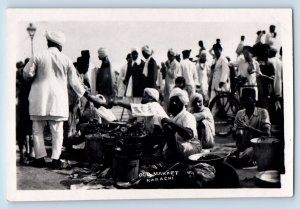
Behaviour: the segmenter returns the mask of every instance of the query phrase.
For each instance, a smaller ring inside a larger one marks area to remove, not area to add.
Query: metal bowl
[[[256,181],[255,182],[257,186],[264,188],[280,188],[281,186],[280,176],[280,172],[276,170],[268,170],[266,171],[258,172],[255,177],[256,177]]]
[[[190,162],[199,163],[206,163],[211,165],[215,165],[221,163],[223,163],[225,159],[229,156],[229,153],[219,152],[211,152],[209,153],[199,153],[191,155],[188,158]]]

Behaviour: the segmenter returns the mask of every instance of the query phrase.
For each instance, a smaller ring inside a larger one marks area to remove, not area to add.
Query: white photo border
[[[243,197],[293,197],[294,157],[294,113],[293,42],[293,30],[292,9],[287,8],[279,9],[263,9],[259,8],[255,9],[140,9],[136,8],[134,9],[7,9],[7,32],[6,36],[7,56],[7,74],[8,78],[7,99],[8,114],[7,123],[11,125],[8,128],[8,138],[6,139],[8,146],[8,158],[10,161],[7,166],[7,175],[8,179],[7,188],[7,199],[10,201],[41,201],[74,200],[100,200],[123,199],[160,199],[203,198],[220,198]],[[179,21],[200,22],[258,22],[275,22],[281,24],[282,38],[282,47],[284,51],[283,59],[284,109],[285,157],[285,165],[286,173],[281,176],[281,189],[188,189],[147,189],[143,190],[139,189],[123,190],[82,190],[78,191],[68,190],[17,190],[16,161],[16,151],[15,138],[15,82],[15,72],[11,69],[15,68],[17,44],[17,30],[16,25],[22,21],[91,21],[149,21],[158,22],[162,20],[173,22]],[[217,11],[218,15],[214,15]]]

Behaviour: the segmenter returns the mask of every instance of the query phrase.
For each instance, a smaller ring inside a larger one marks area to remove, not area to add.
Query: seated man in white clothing
[[[133,103],[130,104],[118,101],[115,101],[113,105],[117,105],[127,109],[131,110],[132,114],[133,117],[137,117],[140,118],[145,119],[145,123],[147,131],[152,134],[157,134],[161,133],[161,124],[160,122],[162,118],[168,117],[162,106],[158,103],[159,99],[159,93],[156,89],[152,88],[145,88],[141,104],[137,104]]]
[[[188,104],[189,100],[188,95],[178,87],[171,92],[170,96],[169,109],[168,107],[169,113],[174,117],[171,119],[167,118],[163,118],[161,122],[163,124],[164,132],[166,138],[167,146],[166,151],[166,155],[167,159],[172,160],[178,161],[186,160],[190,155],[202,152],[201,151],[201,143],[198,138],[197,129],[197,123],[194,116],[186,110],[185,106]]]
[[[148,135],[144,145],[146,149],[152,153],[157,151],[161,152],[165,143],[166,142],[162,139],[163,135],[163,132],[161,123],[161,119],[168,118],[168,116],[161,105],[158,103],[159,99],[159,93],[156,89],[152,88],[145,88],[141,103],[142,104],[136,104],[132,103],[130,104],[122,102],[116,102],[112,105],[118,105],[132,111],[132,117],[136,117],[139,119],[145,119],[145,127],[149,134]],[[154,149],[152,148],[157,147]]]
[[[200,93],[196,93],[192,95],[190,100],[191,112],[195,117],[197,122],[197,128],[199,140],[200,140],[203,148],[206,149],[211,148],[214,146],[215,142],[214,138],[215,134],[215,126],[213,117],[211,112],[209,108],[204,106],[203,101],[203,97]]]

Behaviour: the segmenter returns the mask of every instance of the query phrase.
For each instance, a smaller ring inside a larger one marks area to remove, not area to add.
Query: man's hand
[[[250,127],[243,121],[239,120],[236,121],[238,127],[240,128],[247,129]]]
[[[161,121],[161,122],[163,125],[167,124],[171,124],[174,122],[168,118],[163,118]]]

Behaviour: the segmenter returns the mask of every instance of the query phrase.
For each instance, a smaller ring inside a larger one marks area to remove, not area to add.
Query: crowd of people
[[[221,40],[217,38],[215,44],[207,51],[203,40],[199,41],[199,52],[195,59],[191,58],[191,49],[183,50],[181,54],[171,47],[167,52],[166,61],[158,64],[153,56],[154,51],[148,44],[139,49],[134,47],[126,56],[126,61],[120,71],[113,74],[109,57],[106,48],[100,47],[98,51],[98,57],[101,62],[101,66],[97,67],[90,62],[90,54],[88,50],[81,51],[81,56],[73,63],[62,51],[66,38],[62,32],[54,31],[46,33],[48,49],[35,54],[32,58],[17,62],[17,140],[21,156],[21,162],[26,163],[25,147],[28,137],[32,137],[35,156],[34,165],[40,167],[45,166],[45,158],[47,154],[44,145],[44,128],[48,125],[52,138],[52,168],[57,168],[61,166],[60,157],[63,143],[77,133],[79,121],[97,120],[100,124],[117,120],[110,108],[114,106],[120,106],[128,110],[130,117],[145,118],[147,131],[151,134],[161,134],[165,136],[165,141],[159,143],[162,152],[168,159],[181,160],[204,149],[211,149],[215,143],[215,129],[214,118],[210,110],[207,106],[220,91],[225,92],[236,91],[235,85],[238,81],[242,86],[239,90],[241,101],[245,109],[241,109],[236,116],[233,135],[236,140],[238,156],[242,156],[249,163],[252,159],[250,138],[271,134],[271,123],[283,126],[282,61],[281,63],[282,49],[276,49],[276,27],[271,25],[267,34],[263,31],[258,31],[255,43],[251,46],[243,44],[246,38],[243,34],[236,48],[237,58],[232,60],[224,55]],[[208,60],[208,56],[212,56],[212,64]],[[273,114],[279,111],[280,114]]]

